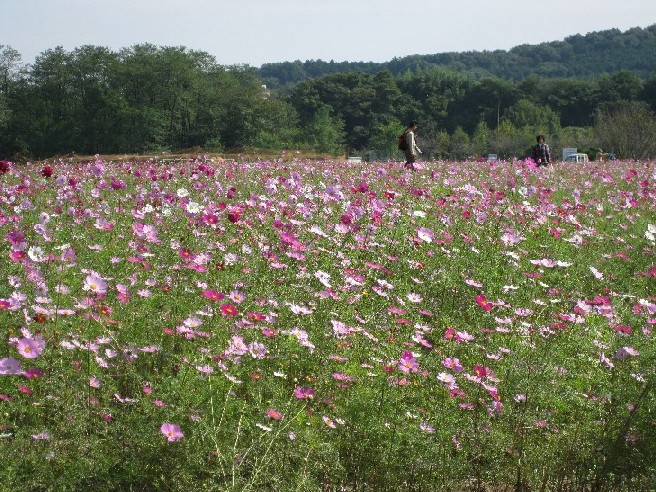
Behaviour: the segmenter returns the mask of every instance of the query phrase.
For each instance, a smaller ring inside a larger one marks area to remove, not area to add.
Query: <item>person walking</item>
[[[539,166],[546,166],[551,162],[551,158],[549,146],[545,143],[545,139],[544,135],[539,135],[536,137],[537,143],[532,149],[532,158],[539,168]]]
[[[406,160],[404,167],[411,170],[415,169],[414,163],[416,163],[417,155],[422,153],[417,144],[416,133],[417,125],[417,121],[411,121],[403,135],[405,139],[405,149],[404,149]]]

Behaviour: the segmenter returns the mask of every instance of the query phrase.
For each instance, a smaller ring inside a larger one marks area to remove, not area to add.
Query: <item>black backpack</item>
[[[402,151],[407,151],[408,147],[406,136],[407,136],[407,132],[404,132],[403,134],[398,137],[398,139],[397,148]]]

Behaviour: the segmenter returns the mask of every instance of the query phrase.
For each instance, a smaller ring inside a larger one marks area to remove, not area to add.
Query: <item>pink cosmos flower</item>
[[[229,211],[227,215],[228,221],[232,223],[238,223],[241,217],[241,210],[237,209],[232,209],[234,210]]]
[[[316,393],[312,388],[304,387],[296,387],[295,391],[294,392],[296,398],[299,399],[312,399],[315,397]]]
[[[265,346],[261,343],[256,341],[249,344],[248,349],[250,354],[252,358],[257,359],[261,359],[265,358],[268,352]]]
[[[407,294],[407,298],[410,302],[414,303],[418,303],[422,302],[423,298],[420,294],[411,292]]]
[[[453,375],[442,372],[437,375],[437,380],[441,382],[447,389],[452,390],[456,389],[458,386],[455,378]]]
[[[183,433],[178,425],[170,423],[163,423],[160,429],[162,433],[166,436],[169,442],[173,442],[179,439],[185,438]]]
[[[476,302],[481,308],[487,312],[489,312],[492,308],[493,307],[491,303],[490,303],[486,300],[486,296],[481,294],[481,295],[475,297]]]
[[[232,301],[238,304],[242,303],[246,298],[246,296],[242,293],[236,290],[230,292],[229,297]]]
[[[230,304],[221,304],[220,308],[223,314],[229,316],[233,316],[239,314],[239,313],[235,306],[234,306]]]
[[[113,177],[112,177],[110,182],[110,186],[113,190],[117,190],[124,189],[127,187],[126,183]]]
[[[613,331],[614,330],[619,333],[625,335],[629,335],[632,333],[632,329],[627,325],[617,325],[613,327]]]
[[[456,331],[455,336],[455,341],[459,343],[467,343],[474,340],[474,336],[465,331]]]
[[[42,377],[43,377],[43,370],[42,370],[38,368],[32,368],[25,371],[24,370],[23,376],[27,379],[38,379]]]
[[[625,360],[627,357],[632,356],[637,356],[639,355],[639,351],[631,347],[624,346],[616,350],[615,357],[620,360]]]
[[[433,345],[423,337],[423,333],[420,331],[416,331],[412,338],[412,340],[429,349],[433,347]]]
[[[464,370],[464,368],[460,363],[459,359],[457,358],[447,358],[442,361],[443,366],[447,368],[451,369],[456,372],[460,372]]]
[[[19,354],[25,358],[32,359],[36,358],[43,352],[45,343],[40,343],[36,340],[29,338],[23,338],[18,341],[17,347]]]
[[[274,420],[282,420],[285,416],[280,412],[272,408],[270,408],[266,410],[266,416]]]
[[[17,375],[22,373],[22,369],[21,369],[19,361],[13,358],[2,358],[0,361],[0,375]]]
[[[399,359],[398,368],[402,373],[418,372],[419,366],[414,356],[413,356],[412,352],[408,351],[404,351],[402,355]]]
[[[335,380],[339,381],[352,382],[354,378],[345,374],[341,373],[333,373],[332,376]]]
[[[424,227],[422,227],[417,230],[417,237],[422,241],[427,243],[431,243],[434,239],[435,235],[431,229]]]
[[[278,335],[279,333],[279,331],[271,328],[263,328],[262,330],[262,334],[267,337],[270,338],[272,338]]]
[[[89,274],[85,279],[83,285],[83,289],[86,291],[90,291],[96,294],[102,295],[107,292],[107,285],[103,279],[99,276],[95,274]]]

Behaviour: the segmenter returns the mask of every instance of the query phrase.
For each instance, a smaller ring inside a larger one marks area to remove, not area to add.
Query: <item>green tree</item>
[[[471,157],[471,140],[469,136],[462,128],[458,127],[451,136],[450,141],[451,158],[458,160],[463,160]]]
[[[282,149],[296,146],[299,142],[298,115],[292,105],[284,100],[277,98],[265,98],[262,102],[260,116],[260,125],[251,143],[254,147],[273,149]]]
[[[0,45],[0,130],[6,130],[9,123],[11,113],[8,100],[10,97],[11,87],[14,85],[20,70],[20,64],[21,58],[20,54],[9,46]]]
[[[626,101],[600,107],[596,114],[594,130],[599,146],[607,152],[612,150],[619,158],[628,159],[643,159],[652,158],[656,156],[656,119],[646,103]]]
[[[344,142],[345,138],[343,121],[338,117],[333,115],[329,107],[325,106],[318,110],[307,129],[305,134],[306,140],[316,151],[334,154],[342,154],[344,150]]]
[[[539,106],[526,99],[520,99],[504,113],[504,119],[509,120],[517,128],[526,129],[535,134],[542,134],[553,135],[560,129],[560,122],[557,114],[548,106]]]
[[[656,111],[656,73],[653,73],[644,83],[642,91],[640,96],[640,100],[646,102],[650,107],[652,111]]]
[[[501,122],[497,131],[497,141],[496,143],[499,157],[503,159],[508,159],[514,157],[525,157],[527,149],[531,145],[531,141],[527,141],[527,137],[518,129],[514,125],[510,120],[504,118]]]
[[[472,150],[475,155],[480,156],[484,155],[493,150],[496,150],[496,145],[493,145],[492,133],[485,122],[482,121],[477,125],[471,140]]]
[[[449,107],[464,96],[470,81],[463,75],[454,70],[441,67],[437,67],[415,73],[408,73],[400,78],[399,85],[402,91],[411,98],[414,104],[408,108],[413,112],[402,114],[409,120],[416,120],[421,123],[422,131],[429,134],[447,126],[449,119]]]
[[[637,75],[627,70],[622,70],[610,75],[603,75],[598,82],[598,97],[600,102],[612,102],[622,100],[632,101],[637,99],[641,92],[643,87],[643,80]]]
[[[404,126],[397,120],[390,118],[387,122],[378,124],[374,129],[373,133],[370,140],[370,148],[373,152],[376,159],[382,159],[399,158],[401,153],[397,148],[397,143],[399,135],[404,132]]]
[[[506,109],[514,104],[518,100],[519,92],[512,82],[495,78],[486,78],[475,83],[470,89],[466,90],[462,96],[451,105],[449,112],[452,116],[449,123],[453,125],[460,126],[467,131],[472,132],[480,121],[484,121],[490,128],[496,128]]]

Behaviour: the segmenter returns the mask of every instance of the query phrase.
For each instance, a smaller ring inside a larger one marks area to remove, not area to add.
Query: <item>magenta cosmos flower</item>
[[[313,399],[316,393],[312,388],[304,387],[297,387],[294,393],[296,398],[301,399]]]
[[[203,296],[212,301],[216,302],[221,300],[225,298],[224,294],[212,289],[208,289],[203,291]]]
[[[167,438],[169,442],[173,442],[179,439],[185,438],[183,433],[178,425],[170,423],[163,423],[161,427],[161,431]]]

